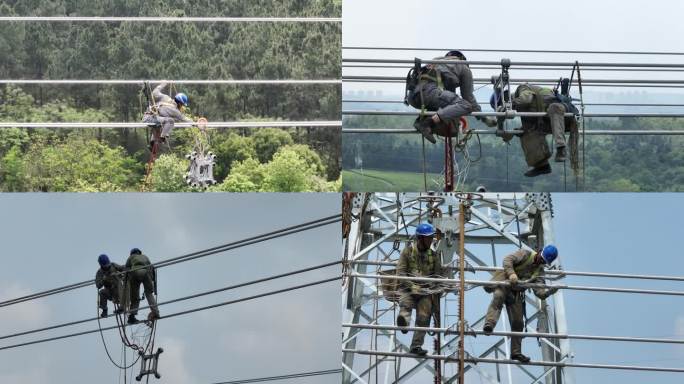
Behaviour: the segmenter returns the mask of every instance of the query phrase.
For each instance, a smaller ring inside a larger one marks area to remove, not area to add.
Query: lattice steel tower
[[[345,276],[342,293],[343,311],[342,350],[398,352],[402,355],[366,355],[355,352],[343,352],[343,383],[425,383],[432,379],[436,383],[457,383],[458,364],[423,358],[408,354],[411,332],[406,336],[395,330],[359,328],[353,326],[395,325],[398,308],[388,287],[389,280],[355,276],[392,274],[401,249],[405,247],[420,222],[430,221],[441,233],[433,245],[447,271],[448,278],[458,278],[459,240],[459,204],[463,202],[470,205],[465,216],[465,241],[466,279],[473,275],[478,280],[488,280],[494,267],[500,266],[504,256],[520,248],[535,249],[554,242],[552,203],[549,194],[486,193],[468,196],[452,193],[414,194],[374,193],[348,195],[346,237],[344,250]],[[465,383],[523,383],[574,384],[572,368],[525,366],[504,364],[466,363],[464,370]],[[528,290],[526,297],[527,306],[526,331],[567,334],[567,327],[562,290],[545,301],[539,300]],[[455,331],[426,337],[425,348],[433,355],[459,357],[458,342],[458,287],[455,285],[440,297],[439,326]],[[524,338],[523,351],[537,360],[571,363],[573,356],[568,339],[538,339]],[[507,359],[509,355],[509,339],[504,336],[464,337],[465,357]],[[466,285],[464,317],[467,330],[481,330],[491,296],[480,287]],[[495,330],[510,331],[505,309]],[[553,266],[560,267],[562,260],[562,254]]]

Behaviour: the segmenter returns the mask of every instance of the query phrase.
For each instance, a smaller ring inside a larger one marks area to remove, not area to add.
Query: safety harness
[[[529,277],[524,273],[530,272],[526,269],[534,263],[535,258],[538,253],[536,252],[531,252],[528,256],[522,263],[518,265],[513,268],[516,274],[520,277],[526,277],[526,279],[533,279],[539,276],[540,272],[543,268],[541,265],[534,269]]]
[[[408,265],[409,273],[413,275],[427,276],[432,274],[436,271],[434,269],[435,263],[434,252],[430,249],[427,251],[425,256],[429,271],[420,268],[418,263],[419,253],[415,244],[413,244],[411,248],[411,252],[408,258]],[[422,264],[425,265],[425,263]]]

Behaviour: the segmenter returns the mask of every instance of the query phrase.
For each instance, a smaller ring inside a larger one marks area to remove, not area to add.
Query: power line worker
[[[424,277],[443,277],[442,271],[441,260],[431,247],[436,229],[430,223],[422,223],[416,229],[416,241],[402,250],[399,260],[397,270],[397,276]],[[399,295],[400,312],[397,318],[397,326],[404,327],[410,325],[412,310],[416,309],[415,327],[429,327],[433,308],[432,293],[429,291],[435,288],[433,283],[417,282],[406,280],[399,280]],[[421,348],[424,342],[425,332],[417,331],[413,334],[410,353],[424,355],[428,352]],[[408,331],[401,330],[405,335]]]
[[[136,317],[138,311],[140,299],[140,285],[142,284],[144,288],[144,293],[148,304],[151,309],[150,320],[159,318],[159,313],[157,303],[155,298],[156,286],[156,273],[148,257],[143,254],[139,248],[134,248],[130,251],[130,255],[126,263],[128,285],[129,293],[128,297],[130,301],[128,323],[133,324],[138,323]]]
[[[571,133],[571,141],[573,145],[578,133],[575,119],[571,117],[565,118],[565,113],[570,112],[574,114],[579,113],[570,98],[559,95],[557,91],[547,88],[529,84],[522,84],[516,88],[512,102],[513,109],[519,112],[546,112],[548,116],[540,117],[521,117],[523,134],[520,138],[521,144],[527,163],[532,168],[525,173],[528,178],[552,172],[548,159],[552,156],[544,135],[552,133],[556,148],[555,162],[565,162],[567,157],[567,144],[565,136],[566,127]],[[495,111],[500,105],[496,91],[490,99],[490,104]]]
[[[193,122],[193,120],[183,114],[184,109],[189,105],[189,101],[188,96],[184,93],[178,93],[172,98],[161,91],[169,84],[164,82],[155,87],[152,93],[153,105],[148,106],[148,108],[145,112],[143,118],[143,122],[152,125],[160,125],[162,129],[160,135],[160,141],[164,143],[170,135],[173,128],[176,122]],[[151,147],[154,143],[154,138],[150,143]]]
[[[513,332],[522,332],[525,327],[525,288],[517,286],[520,280],[524,280],[528,283],[544,284],[544,264],[549,265],[558,257],[558,249],[552,245],[546,245],[541,252],[529,251],[522,249],[506,256],[503,261],[503,269],[494,273],[491,281],[509,281],[511,286],[487,286],[483,288],[489,293],[494,294],[486,315],[483,331],[488,335],[493,331],[499,319],[503,305],[505,304],[509,319],[510,327]],[[525,363],[530,361],[529,357],[523,355],[521,349],[522,337],[511,336],[511,359]],[[534,294],[543,300],[557,292],[558,288],[533,288]]]
[[[122,279],[125,268],[124,266],[111,262],[106,254],[101,254],[98,258],[98,263],[101,267],[96,271],[95,282],[99,297],[99,306],[102,311],[100,316],[104,318],[108,316],[108,309],[107,300],[111,301],[115,304],[120,304],[123,292],[123,284]],[[120,309],[115,312],[120,312]]]
[[[458,123],[458,119],[473,112],[479,112],[481,109],[474,96],[473,76],[468,64],[460,63],[467,58],[459,51],[450,51],[443,57],[434,58],[442,62],[420,67],[418,60],[415,67],[410,71],[407,79],[405,103],[418,109],[437,112],[431,117],[419,117],[413,125],[430,142],[437,143],[432,133],[435,126],[441,123]],[[496,119],[489,117],[476,117],[492,128],[497,125]],[[460,96],[455,93],[456,88],[460,88]]]

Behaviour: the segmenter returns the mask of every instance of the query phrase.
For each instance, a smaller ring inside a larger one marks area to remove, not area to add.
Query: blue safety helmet
[[[553,245],[546,245],[543,249],[541,253],[541,256],[546,264],[550,264],[557,258],[558,254],[558,249]]]
[[[495,90],[492,94],[490,98],[490,105],[494,111],[495,110],[496,110],[498,106],[502,105],[504,101],[500,99],[500,91]],[[508,97],[509,93],[508,89],[507,91],[504,91],[504,97]]]
[[[432,236],[435,234],[435,230],[434,226],[428,223],[423,223],[419,225],[416,228],[415,234],[418,236]]]
[[[110,263],[110,261],[107,255],[105,254],[101,254],[98,258],[98,262],[101,267],[107,267]]]
[[[137,248],[132,248],[130,252],[130,255],[137,254],[142,254],[141,250]]]
[[[498,98],[498,94],[497,92],[493,92],[490,98],[490,105],[493,110],[496,110],[499,103]]]
[[[187,95],[183,93],[179,93],[175,95],[174,100],[177,102],[175,103],[181,104],[185,106],[188,106],[189,104],[189,100]]]

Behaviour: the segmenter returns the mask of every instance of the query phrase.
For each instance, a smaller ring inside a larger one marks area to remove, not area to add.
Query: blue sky
[[[557,242],[562,254],[564,266],[566,270],[684,276],[684,256],[678,242],[682,235],[681,219],[684,215],[684,195],[673,193],[652,194],[553,194],[555,213],[554,224]],[[569,331],[576,334],[684,338],[684,297],[569,291],[565,291],[565,299]],[[576,354],[576,362],[659,366],[684,368],[684,346],[659,344],[571,341]],[[649,382],[668,383],[682,383],[682,374],[576,369],[577,382],[619,382],[625,384]],[[684,283],[634,280],[572,277],[565,280],[566,284],[684,291]]]
[[[93,278],[98,267],[96,259],[104,251],[115,261],[123,263],[131,247],[140,247],[154,262],[338,213],[341,199],[338,194],[265,194],[0,194],[0,231],[3,247],[0,274],[0,299],[5,300],[38,291]],[[339,282],[324,285],[160,321],[158,325],[157,344],[165,349],[159,361],[164,383],[203,383],[339,368]],[[340,240],[338,223],[321,228],[165,268],[159,270],[159,301],[166,300],[339,259]],[[23,384],[87,382],[119,383],[119,372],[107,359],[98,333],[86,336],[0,351],[0,382]],[[96,288],[90,287],[0,309],[0,335],[54,324],[93,317],[96,312]],[[335,267],[181,303],[159,307],[162,314],[220,302],[339,275],[340,267]],[[97,328],[97,322],[0,342],[0,346],[51,336]],[[108,342],[117,357],[120,352],[120,343],[114,333],[109,333]],[[316,377],[295,381],[301,383],[319,383]],[[115,320],[109,318],[103,325],[113,325]]]

